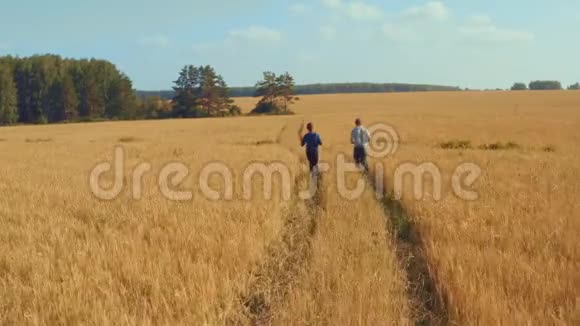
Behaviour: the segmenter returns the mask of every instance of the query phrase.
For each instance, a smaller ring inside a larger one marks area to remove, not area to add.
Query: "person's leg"
[[[311,149],[308,154],[309,158],[310,165],[311,171],[314,171],[318,164],[319,158],[317,149]]]
[[[316,166],[317,166],[319,158],[318,157],[318,150],[316,149],[309,149],[306,154],[309,162],[310,170],[311,171],[313,171]]]
[[[365,172],[369,172],[369,167],[367,161],[367,155],[365,147],[361,148],[361,162],[365,170]]]
[[[317,173],[317,168],[319,160],[319,156],[317,148],[316,150],[313,150],[312,157],[312,165],[311,171],[315,171],[315,169]]]
[[[362,147],[355,147],[355,162],[359,168],[362,166],[364,166],[364,148]]]
[[[313,160],[311,151],[307,149],[306,152],[306,156],[309,163],[309,168],[311,172],[313,169],[314,163],[313,165]]]
[[[353,154],[354,161],[357,166],[360,164],[360,157],[358,147],[354,147]]]

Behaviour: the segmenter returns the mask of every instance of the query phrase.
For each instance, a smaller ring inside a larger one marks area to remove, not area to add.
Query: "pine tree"
[[[196,115],[197,98],[196,95],[199,91],[198,83],[199,81],[199,71],[195,66],[189,65],[190,66],[185,65],[180,72],[178,79],[174,82],[175,86],[173,87],[175,94],[173,101],[174,105],[172,115],[175,117],[190,117]]]
[[[191,65],[187,65],[182,68],[173,88],[176,94],[173,99],[173,117],[223,116],[238,112],[235,110],[231,110],[233,101],[229,97],[229,90],[226,83],[221,75],[217,74],[214,68],[208,65],[198,67]]]
[[[13,79],[13,75],[12,70],[8,67],[0,65],[0,125],[6,125],[15,123],[18,119],[17,94],[17,89]]]
[[[229,95],[229,89],[226,82],[221,75],[218,75],[216,79],[216,84],[215,86],[219,95],[218,100],[216,107],[217,107],[218,115],[222,116],[231,115],[236,115],[240,114],[239,108],[234,107],[234,100],[231,99]]]
[[[200,87],[199,96],[197,101],[202,108],[207,114],[207,116],[214,116],[219,109],[217,104],[220,99],[220,92],[217,86],[217,76],[214,69],[210,66],[205,66],[200,68]]]
[[[288,111],[288,106],[298,99],[298,98],[294,96],[294,87],[295,85],[294,78],[287,72],[278,77],[276,80],[277,84],[277,90],[278,88],[277,95],[281,98],[283,110],[286,112]]]
[[[264,78],[256,83],[256,91],[255,96],[261,96],[262,98],[258,103],[256,107],[252,112],[260,114],[265,113],[273,114],[286,113],[290,113],[288,106],[298,99],[298,98],[294,96],[294,87],[295,85],[293,77],[287,72],[279,76],[272,72],[264,72]]]
[[[274,102],[277,95],[278,88],[277,85],[277,77],[275,73],[267,71],[263,73],[263,80],[256,83],[256,92],[255,96],[263,98],[259,101],[262,103],[275,104]]]

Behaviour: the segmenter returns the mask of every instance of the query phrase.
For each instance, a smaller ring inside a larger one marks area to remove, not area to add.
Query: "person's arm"
[[[306,142],[306,135],[305,135],[302,137],[301,144],[302,147],[305,146]]]
[[[322,143],[321,138],[319,134],[317,134],[317,139],[318,145],[320,145],[321,147]]]
[[[371,136],[369,131],[367,131],[369,130],[365,128],[364,130],[366,137],[366,142],[369,143],[371,139]]]
[[[351,132],[351,144],[355,144],[355,130],[354,128]]]

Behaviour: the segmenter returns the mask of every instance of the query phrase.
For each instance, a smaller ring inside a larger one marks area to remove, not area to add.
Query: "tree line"
[[[139,92],[134,90],[131,80],[108,61],[93,59],[68,59],[55,55],[38,55],[30,57],[0,57],[0,125],[19,123],[41,123],[119,119],[148,119],[214,117],[241,115],[241,109],[234,104],[232,96],[256,96],[261,98],[251,114],[291,114],[289,107],[299,98],[295,95],[312,94],[434,91],[459,91],[457,87],[430,85],[357,83],[319,84],[296,86],[293,78],[288,72],[278,75],[272,72],[265,72],[262,79],[252,87],[229,88],[223,77],[211,66],[185,65],[178,74],[172,91],[154,92]],[[514,83],[512,90],[532,90],[563,89],[559,81],[533,81],[528,84]],[[580,83],[568,86],[570,90],[580,90]]]
[[[372,93],[395,92],[418,92],[441,91],[457,91],[462,90],[458,87],[436,85],[416,84],[386,83],[323,83],[319,84],[294,85],[295,95],[333,94],[350,93]],[[250,97],[254,96],[257,90],[257,86],[251,86],[247,87],[231,87],[229,95],[233,97]],[[171,99],[175,96],[175,92],[171,90],[164,90],[160,91],[137,91],[138,96],[142,98],[146,98],[151,96],[155,96],[166,99]]]
[[[129,78],[108,61],[92,59],[73,60],[54,55],[40,55],[25,58],[13,57],[0,57],[0,126],[18,123],[51,123],[71,121],[82,121],[136,119],[188,118],[233,116],[241,114],[241,110],[230,97],[230,89],[222,76],[209,65],[202,66],[186,65],[182,68],[174,82],[171,101],[158,96],[138,97]],[[279,76],[267,71],[263,80],[256,84],[254,95],[263,97],[254,113],[288,113],[290,104],[294,102],[294,79],[288,72]]]
[[[89,59],[78,60],[66,59],[56,55],[40,55],[25,58],[11,57],[0,57],[0,124],[27,123],[42,123],[98,119],[125,119],[136,118],[137,99],[130,79],[122,73],[111,63],[103,60]]]
[[[548,81],[539,80],[530,82],[527,86],[524,82],[515,82],[511,88],[512,91],[531,90],[562,90],[563,88],[561,82],[557,81]],[[566,89],[570,90],[580,90],[580,83],[576,83],[571,85]]]

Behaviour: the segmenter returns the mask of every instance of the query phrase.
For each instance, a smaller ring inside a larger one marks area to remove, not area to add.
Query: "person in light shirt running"
[[[369,131],[363,126],[361,121],[358,117],[355,121],[355,127],[351,133],[351,142],[354,146],[354,160],[357,166],[364,168],[365,173],[369,171],[369,169],[366,158],[367,154],[366,146],[367,146],[371,138]]]

